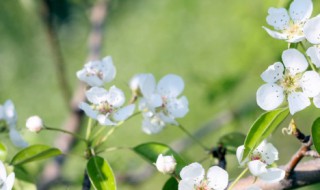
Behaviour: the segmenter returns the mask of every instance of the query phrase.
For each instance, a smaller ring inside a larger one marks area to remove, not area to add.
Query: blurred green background
[[[153,73],[158,80],[163,76],[170,73],[179,74],[186,83],[184,94],[188,97],[190,110],[186,117],[179,120],[190,131],[195,131],[224,111],[238,112],[233,120],[209,133],[201,141],[210,147],[215,146],[220,136],[232,131],[247,132],[252,122],[263,112],[255,103],[255,93],[259,86],[263,84],[260,74],[271,64],[280,60],[281,53],[288,46],[285,42],[272,39],[261,27],[267,25],[265,19],[269,7],[287,6],[288,1],[270,0],[244,0],[240,1],[226,0],[110,0],[108,4],[108,15],[104,30],[104,39],[101,57],[112,55],[117,71],[117,76],[113,83],[125,91],[128,100],[130,96],[128,82],[133,75],[139,73]],[[64,103],[58,84],[52,54],[39,11],[41,8],[40,1],[26,0],[11,0],[2,2],[0,8],[0,99],[1,103],[8,99],[12,99],[16,106],[19,121],[18,126],[29,143],[40,143],[54,146],[53,142],[57,134],[49,132],[33,134],[24,129],[25,119],[31,115],[40,115],[48,126],[61,127],[68,115],[67,107]],[[62,53],[66,63],[67,77],[69,83],[74,90],[78,83],[75,73],[82,68],[88,54],[87,41],[90,30],[89,11],[95,1],[68,0],[59,0],[62,21],[55,24]],[[141,116],[137,116],[116,131],[108,142],[110,146],[121,146],[130,147],[149,141],[168,143],[187,137],[177,128],[170,126],[157,135],[145,135],[141,129]],[[67,186],[58,184],[51,189],[80,189],[85,165],[85,160],[75,154],[82,155],[83,144],[77,144],[63,169],[63,178],[70,182]],[[147,164],[143,159],[128,150],[119,150],[103,155],[110,163],[117,176],[137,171]],[[279,129],[270,139],[280,151],[279,165],[285,164],[300,145],[294,138],[282,135]],[[168,177],[157,172],[143,183],[134,185],[119,182],[118,189],[123,190],[140,189],[138,190],[160,189]],[[295,115],[298,126],[308,135],[312,123],[320,112],[311,105],[308,109]],[[188,162],[198,161],[206,157],[206,153],[195,144],[181,153]],[[234,155],[227,155],[228,170],[233,180],[240,172]],[[28,165],[28,169],[36,182],[43,167],[49,161],[44,161]],[[320,11],[320,1],[314,1],[314,16]],[[207,169],[213,161],[207,160],[203,164]],[[12,146],[8,145],[11,153],[18,151]],[[288,119],[282,127],[288,124]]]

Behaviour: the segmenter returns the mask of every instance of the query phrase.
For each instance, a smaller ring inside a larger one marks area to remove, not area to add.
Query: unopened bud
[[[174,173],[175,169],[177,164],[176,161],[173,156],[164,156],[161,154],[160,154],[157,159],[156,164],[156,166],[159,172],[166,174],[170,174]]]
[[[38,132],[42,130],[43,128],[43,123],[42,119],[38,116],[32,116],[28,118],[26,122],[26,127],[32,132]]]

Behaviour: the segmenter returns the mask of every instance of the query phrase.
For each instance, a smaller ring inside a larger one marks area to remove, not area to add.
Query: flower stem
[[[227,190],[231,190],[236,184],[244,175],[248,170],[248,168],[246,168],[246,169],[241,172],[243,173],[240,173],[240,174],[233,182],[229,187]]]
[[[211,150],[203,144],[197,139],[185,128],[180,124],[177,126],[185,133],[195,142],[200,146],[206,151]]]
[[[86,134],[86,138],[84,139],[88,140],[90,136],[92,128],[92,118],[89,118],[87,126]]]
[[[44,126],[44,129],[52,131],[56,131],[68,134],[75,137],[76,138],[85,142],[86,143],[88,143],[88,141],[84,138],[76,134],[69,131],[67,131],[62,129],[49,127],[48,126]]]

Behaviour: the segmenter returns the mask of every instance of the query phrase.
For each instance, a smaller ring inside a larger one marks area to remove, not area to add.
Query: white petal
[[[295,49],[288,49],[282,52],[282,59],[284,64],[287,69],[289,69],[291,74],[295,75],[296,73],[300,73],[306,70],[308,66],[308,63],[306,59],[302,53]]]
[[[314,71],[306,71],[303,75],[299,82],[302,88],[304,93],[309,97],[313,97],[319,94],[320,92],[320,77],[318,73]]]
[[[320,44],[320,15],[317,16],[307,21],[305,25],[304,26],[303,31],[307,40],[311,43],[314,44]]]
[[[285,40],[289,43],[296,43],[300,42],[305,39],[305,36],[303,35],[295,35],[293,36],[290,37],[292,38]]]
[[[253,155],[254,154],[258,153],[257,154],[261,155],[261,159],[267,164],[269,165],[273,163],[275,161],[279,159],[278,156],[278,150],[270,143],[266,143],[266,141],[264,141],[253,151]]]
[[[257,176],[261,175],[262,173],[266,173],[267,171],[266,167],[267,165],[259,160],[256,160],[248,162],[248,167],[252,175]]]
[[[204,169],[201,164],[200,164],[196,162],[191,164],[190,164],[186,166],[181,170],[180,175],[180,176],[182,180],[189,179],[193,179],[196,183],[197,184],[202,180],[203,180],[205,172]]]
[[[300,23],[307,20],[311,16],[313,9],[313,4],[311,0],[294,0],[291,4],[289,10],[290,17],[291,17],[295,24],[296,23]]]
[[[265,27],[262,28],[265,29],[268,34],[272,37],[276,39],[285,40],[289,39],[288,38],[288,35],[283,33],[277,32],[269,29]]]
[[[245,147],[243,146],[245,145],[242,145],[238,147],[236,152],[236,156],[238,161],[240,165],[242,165],[242,161],[241,163],[243,155]]]
[[[142,124],[142,130],[147,134],[155,134],[161,132],[165,126],[165,123],[156,116],[150,118],[145,116],[143,121]]]
[[[167,103],[166,107],[169,113],[169,114],[175,118],[181,118],[185,116],[188,112],[189,111],[188,106],[188,101],[186,97],[184,96],[178,99],[174,98]]]
[[[282,8],[275,8],[271,7],[273,8],[269,8],[268,13],[269,14],[266,19],[267,23],[272,26],[273,26],[275,30],[283,30],[287,28],[289,26],[290,18],[286,9]]]
[[[135,109],[135,104],[131,104],[129,105],[124,107],[118,110],[114,113],[113,114],[113,118],[114,120],[120,122],[118,121],[123,121],[125,120],[132,115]]]
[[[229,177],[227,172],[223,169],[217,166],[214,166],[209,169],[207,174],[208,184],[209,187],[215,190],[221,189],[225,189],[227,187],[228,183],[228,177]]]
[[[273,83],[277,81],[283,77],[284,68],[282,63],[281,62],[277,62],[272,65],[269,66],[266,71],[265,71],[261,74],[261,78],[266,82],[269,83]]]
[[[15,146],[20,147],[27,147],[28,145],[29,144],[25,141],[17,130],[13,128],[10,128],[9,135],[12,142]]]
[[[257,99],[257,104],[263,109],[268,111],[277,108],[282,103],[284,99],[284,95],[283,88],[277,85],[277,84],[272,83],[270,84],[265,84],[260,87],[257,91],[256,97]]]
[[[15,178],[15,174],[13,173],[11,173],[7,178],[5,182],[6,186],[7,189],[5,190],[11,190],[13,187]]]
[[[103,59],[101,62],[101,70],[103,74],[102,79],[104,82],[108,82],[112,81],[115,77],[116,75],[116,70],[113,64],[112,57],[110,56],[108,56],[104,58]]]
[[[7,177],[6,175],[7,175],[5,167],[2,161],[0,161],[0,180],[5,181]]]
[[[108,91],[103,88],[97,87],[93,87],[91,88],[87,91],[86,92],[86,96],[89,102],[93,103],[94,104],[99,104],[103,102],[107,101],[108,93]]]
[[[103,115],[101,114],[97,116],[97,119],[100,124],[100,125],[107,126],[115,126],[116,124],[116,123],[111,121],[107,115]]]
[[[149,105],[153,108],[156,108],[162,106],[163,103],[162,98],[159,94],[152,94],[149,99],[148,101]]]
[[[309,48],[308,49],[306,52],[306,53],[311,59],[311,60],[316,66],[318,69],[320,66],[320,48],[313,46]]]
[[[148,75],[149,74],[137,74],[133,76],[130,80],[129,84],[130,88],[132,91],[136,91],[139,90],[142,84],[145,80]]]
[[[281,169],[275,168],[269,168],[266,173],[261,173],[263,174],[259,175],[259,178],[264,181],[269,183],[273,183],[277,182],[281,180],[285,177],[285,171]]]
[[[157,86],[157,92],[163,96],[168,97],[176,97],[181,94],[184,88],[184,83],[181,77],[177,75],[171,74],[167,74],[169,75],[164,76],[159,82]]]
[[[153,75],[152,74],[148,74],[144,77],[146,78],[142,81],[141,82],[140,89],[142,94],[145,98],[149,98],[151,95],[155,93],[156,85],[155,79]]]
[[[124,101],[125,101],[125,97],[123,91],[118,88],[114,86],[113,86],[109,89],[109,93],[107,95],[107,100],[109,104],[115,107],[121,107],[119,106],[123,105]]]
[[[180,181],[178,186],[178,190],[194,190],[194,186],[197,184],[191,179],[185,179]]]
[[[79,105],[79,108],[84,111],[87,116],[93,119],[96,119],[99,113],[98,111],[92,109],[87,103],[83,102],[82,101]]]
[[[313,98],[314,105],[318,108],[320,108],[320,94],[316,96]]]
[[[175,125],[177,126],[178,124],[174,118],[163,113],[164,112],[159,112],[158,114],[160,119],[167,124]]]
[[[8,100],[4,103],[3,108],[4,106],[5,118],[8,125],[15,125],[17,120],[17,115],[14,104],[13,103],[11,100]]]
[[[289,108],[291,115],[295,115],[293,114],[304,109],[310,105],[311,104],[309,99],[307,95],[301,92],[293,92],[288,95],[288,98]]]

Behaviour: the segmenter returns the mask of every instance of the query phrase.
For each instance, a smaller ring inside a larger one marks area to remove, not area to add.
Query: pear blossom
[[[320,15],[317,16],[307,21],[303,29],[305,36],[308,41],[313,44],[320,44]]]
[[[85,64],[82,70],[78,71],[76,74],[79,79],[80,80],[86,83],[90,86],[103,86],[105,82],[106,83],[111,81],[115,78],[116,72],[111,56],[107,56],[100,61],[100,60],[91,61]]]
[[[41,118],[39,116],[35,115],[36,116],[32,116],[27,119],[26,123],[26,127],[32,132],[40,132],[43,128],[43,122]]]
[[[295,49],[287,49],[282,54],[283,65],[281,62],[277,62],[272,65],[268,67],[268,69],[261,74],[261,77],[266,83],[259,88],[256,95],[257,99],[257,103],[262,109],[267,110],[272,110],[280,106],[286,97],[288,99],[289,109],[292,115],[297,112],[302,110],[307,107],[311,104],[309,98],[313,98],[320,93],[320,77],[318,73],[314,71],[307,71],[308,63],[306,59],[302,53]]]
[[[269,14],[266,19],[267,23],[273,27],[276,31],[271,30],[265,27],[263,27],[270,36],[277,39],[284,40],[290,43],[296,43],[301,41],[305,39],[304,29],[303,28],[305,24],[310,17],[312,13],[313,9],[313,5],[312,0],[294,0],[290,5],[289,12],[284,8],[275,8],[273,7],[269,8],[268,13]]]
[[[175,159],[172,155],[170,156],[164,156],[161,154],[160,154],[157,159],[157,160],[155,164],[158,171],[165,174],[170,174],[174,173],[175,169],[177,164]]]
[[[11,173],[7,176],[7,173],[4,165],[0,160],[0,190],[11,190],[13,187],[15,178],[15,174],[13,172]]]
[[[11,140],[14,145],[20,147],[24,147],[28,146],[28,143],[25,141],[17,130],[16,127],[17,119],[17,115],[14,104],[13,103],[11,100],[7,100],[3,105],[0,105],[0,120],[1,120],[5,121],[7,128],[8,126],[9,132],[9,136]]]
[[[98,121],[101,125],[108,126],[115,126],[120,122],[125,120],[134,113],[135,105],[133,104],[123,107],[121,106],[124,104],[125,100],[124,94],[121,90],[114,86],[111,86],[108,92],[106,89],[98,87],[92,87],[86,92],[86,96],[91,105],[87,103],[83,102],[80,103],[79,107],[85,112],[87,116]]]
[[[143,96],[139,103],[139,108],[143,113],[144,120],[143,121],[143,131],[149,134],[158,133],[164,128],[166,124],[178,125],[175,119],[184,117],[189,111],[188,106],[188,99],[184,96],[179,97],[182,92],[184,88],[184,83],[181,77],[173,74],[169,74],[165,76],[156,84],[154,76],[151,74],[147,74],[149,75],[145,75],[142,83],[140,83],[140,89]]]
[[[203,167],[199,163],[195,162],[183,168],[180,173],[181,181],[180,181],[178,186],[178,190],[196,190],[200,189],[221,190],[225,189],[228,185],[228,173],[223,169],[217,166],[213,166],[209,168],[208,172],[205,179],[205,171]]]
[[[267,141],[262,141],[262,142],[248,157],[243,160],[243,155],[245,147],[243,145],[237,148],[236,156],[240,165],[243,166],[247,165],[251,174],[261,179],[262,180],[270,183],[277,182],[283,179],[285,175],[285,171],[281,169],[277,168],[270,168],[270,167],[275,161],[279,159],[278,156],[278,150],[270,143],[265,142]]]

